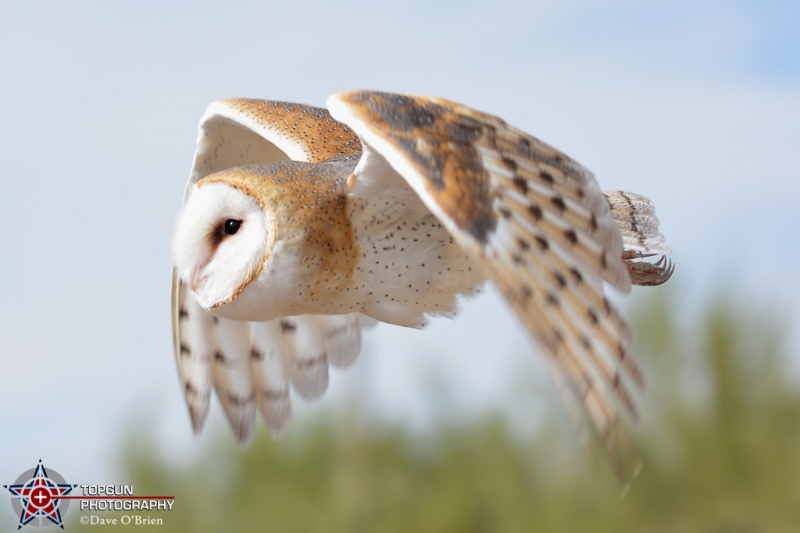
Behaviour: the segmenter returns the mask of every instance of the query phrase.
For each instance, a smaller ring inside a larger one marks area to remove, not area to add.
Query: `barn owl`
[[[612,453],[629,447],[620,413],[637,418],[630,386],[642,387],[643,377],[631,353],[633,335],[604,292],[605,282],[625,293],[634,285],[659,285],[674,271],[650,200],[627,192],[602,192],[591,173],[566,155],[500,119],[444,99],[361,91],[336,94],[327,99],[328,110],[298,104],[245,99],[213,101],[201,119],[197,147],[173,242],[172,318],[177,366],[195,432],[202,428],[213,388],[240,443],[250,441],[258,411],[275,437],[285,432],[291,411],[290,389],[305,398],[317,398],[328,385],[328,365],[346,367],[359,354],[361,329],[380,322],[421,329],[429,317],[454,315],[458,295],[471,295],[484,282],[493,282],[565,387],[582,405],[585,414]]]

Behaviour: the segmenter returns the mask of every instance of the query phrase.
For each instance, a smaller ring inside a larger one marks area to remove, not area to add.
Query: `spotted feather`
[[[334,95],[327,102],[333,116],[358,133],[368,157],[385,159],[386,169],[368,174],[372,180],[377,173],[386,181],[404,181],[484,269],[566,384],[582,403],[586,413],[608,448],[620,474],[626,477],[636,471],[636,461],[620,418],[618,404],[635,420],[637,416],[630,386],[643,387],[643,376],[631,352],[633,337],[627,325],[603,294],[604,280],[623,292],[630,290],[631,279],[623,257],[623,235],[608,200],[589,171],[559,151],[499,119],[446,100],[361,91]],[[357,192],[359,167],[350,186]]]

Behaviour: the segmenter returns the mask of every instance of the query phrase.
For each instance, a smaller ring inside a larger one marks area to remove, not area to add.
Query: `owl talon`
[[[675,268],[674,263],[665,256],[661,256],[657,262],[651,263],[644,261],[634,261],[633,258],[644,258],[653,256],[657,254],[643,254],[639,252],[627,250],[621,255],[626,265],[633,284],[643,286],[655,286],[660,285],[669,280],[673,273]]]

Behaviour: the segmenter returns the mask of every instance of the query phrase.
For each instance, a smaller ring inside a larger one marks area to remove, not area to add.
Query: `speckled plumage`
[[[429,315],[453,315],[458,294],[472,294],[485,279],[494,283],[552,364],[558,378],[576,395],[619,466],[628,445],[616,404],[636,416],[628,384],[643,385],[643,377],[630,352],[633,335],[603,293],[604,281],[625,292],[633,284],[656,285],[667,281],[673,270],[650,201],[633,193],[602,193],[590,172],[560,152],[499,119],[446,100],[362,91],[335,95],[328,100],[329,112],[308,106],[252,100],[226,100],[211,104],[202,119],[197,149],[175,242],[175,273],[173,279],[173,326],[178,367],[195,429],[199,430],[207,413],[211,388],[215,389],[241,442],[250,439],[257,408],[275,435],[283,431],[290,415],[289,384],[305,397],[315,397],[325,390],[328,362],[344,366],[354,360],[360,348],[360,328],[376,321],[421,328]],[[654,263],[641,260],[654,255],[663,256]],[[237,222],[231,234],[226,223]]]

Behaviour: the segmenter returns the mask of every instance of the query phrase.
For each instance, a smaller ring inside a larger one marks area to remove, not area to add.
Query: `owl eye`
[[[233,235],[237,233],[241,226],[242,222],[241,220],[231,219],[227,219],[224,224],[224,233],[227,235]]]

